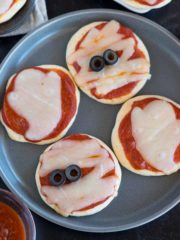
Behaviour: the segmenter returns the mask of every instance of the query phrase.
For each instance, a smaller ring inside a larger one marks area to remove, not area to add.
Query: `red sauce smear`
[[[69,136],[63,139],[66,140],[75,140],[79,141],[90,140],[91,139],[88,135],[82,134],[74,134]]]
[[[0,239],[5,240],[24,240],[26,239],[25,232],[25,228],[23,223],[21,219],[14,209],[2,202],[0,202]]]
[[[79,134],[74,134],[72,135],[67,137],[62,141],[67,140],[84,141],[92,138],[87,135]],[[82,211],[94,208],[95,207],[98,205],[99,205],[106,201],[110,196],[109,196],[102,200],[85,207],[81,209],[75,211]],[[51,184],[49,180],[50,174],[50,172],[48,175],[41,177],[40,176],[40,180],[41,186],[51,186]],[[82,177],[86,176],[87,175],[92,171],[94,170],[94,167],[90,167],[88,168],[81,168],[82,173]],[[114,168],[102,176],[102,178],[106,178],[109,177],[114,176],[116,175],[115,168]],[[99,156],[90,156],[90,157],[92,160]],[[66,184],[70,184],[70,183],[67,179],[65,183]],[[113,159],[109,152],[109,157],[113,160]],[[101,147],[103,148],[102,145]]]
[[[155,100],[160,100],[160,99],[152,97],[150,98],[144,99],[137,101],[134,102],[130,111],[123,119],[119,127],[119,137],[123,147],[126,157],[130,163],[136,170],[140,170],[144,169],[149,170],[155,172],[160,172],[159,170],[155,168],[145,161],[140,152],[136,149],[136,145],[135,140],[132,134],[131,114],[132,110],[136,107],[141,107],[139,108],[143,109],[151,102]],[[176,162],[180,162],[180,145],[179,145],[176,150],[175,154],[174,155],[174,161]],[[180,111],[178,107],[169,102],[172,106],[176,114],[177,119],[180,119]]]
[[[95,87],[91,89],[91,94],[97,98],[98,99],[111,99],[121,97],[127,95],[132,92],[132,91],[137,85],[139,81],[138,82],[138,78],[137,81],[135,81],[119,88],[113,90],[106,94],[98,94]],[[145,58],[145,56],[143,52],[138,48],[138,43],[136,38],[132,30],[122,25],[120,25],[120,27],[118,31],[119,34],[123,34],[124,36],[124,38],[122,39],[132,38],[135,40],[135,44],[134,49],[135,50],[133,54],[129,59],[130,60],[138,58]],[[76,51],[80,49],[82,43],[86,37],[89,31],[80,39],[75,48]],[[76,61],[72,64],[76,72],[79,73],[81,69],[81,67]],[[103,28],[109,22],[105,22],[100,24],[95,27],[96,28],[99,30],[102,30]],[[121,57],[122,53],[122,51],[117,51],[118,56]],[[90,80],[89,82],[93,81],[94,80]]]
[[[101,99],[111,99],[121,97],[126,95],[130,93],[132,89],[134,89],[136,85],[137,85],[139,81],[134,81],[136,82],[132,82],[127,84],[122,87],[115,89],[104,95],[105,94],[99,94],[96,92],[96,88],[92,88],[91,91],[91,92],[96,98]]]
[[[81,66],[77,63],[79,62],[75,62],[74,61],[73,66],[77,73],[79,73],[81,69]]]
[[[12,108],[8,102],[8,95],[9,93],[14,91],[16,79],[20,72],[17,73],[12,80],[6,91],[3,104],[2,112],[2,116],[3,120],[8,127],[17,133],[23,135],[25,139],[31,142],[37,142],[54,138],[64,130],[67,126],[73,117],[76,112],[77,108],[77,103],[75,86],[70,78],[67,74],[62,71],[58,69],[45,69],[38,67],[34,67],[32,68],[40,71],[46,74],[51,71],[53,71],[57,73],[61,78],[61,95],[63,100],[62,103],[62,115],[60,120],[53,132],[51,133],[47,136],[42,139],[36,140],[29,139],[25,137],[25,135],[29,127],[29,124],[26,119],[16,113],[16,111]]]
[[[89,210],[103,203],[111,197],[111,195],[107,197],[102,200],[97,202],[98,203],[94,203],[90,205],[83,208],[79,209],[73,212],[82,211],[84,211]]]
[[[140,3],[144,5],[153,6],[157,5],[163,2],[165,0],[156,0],[156,2],[151,4],[152,3],[148,3],[147,0],[135,0],[135,1]]]

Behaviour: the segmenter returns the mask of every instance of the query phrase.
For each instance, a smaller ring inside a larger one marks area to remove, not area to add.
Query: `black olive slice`
[[[111,65],[115,64],[118,60],[118,56],[116,52],[110,49],[106,50],[103,54],[103,57],[105,61],[106,66],[107,65]]]
[[[49,179],[52,186],[60,186],[64,184],[66,180],[66,177],[64,171],[60,170],[57,169],[57,170],[52,171],[50,174]]]
[[[105,64],[104,58],[101,56],[95,56],[91,58],[89,66],[90,66],[90,69],[96,72],[98,72],[102,70],[104,68]]]
[[[81,172],[81,168],[79,166],[75,165],[71,165],[69,166],[65,169],[65,173],[66,177],[70,182],[74,182],[80,179],[82,173]]]

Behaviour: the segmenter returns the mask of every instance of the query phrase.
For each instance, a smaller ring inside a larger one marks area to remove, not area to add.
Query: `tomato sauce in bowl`
[[[6,239],[17,240],[15,239],[24,240],[26,239],[25,232],[25,228],[23,223],[21,219],[14,209],[2,202],[0,202],[0,239],[4,240]]]
[[[8,191],[1,189],[0,190],[0,240],[35,240],[36,238],[36,233],[34,221],[30,212],[28,208],[12,193]]]

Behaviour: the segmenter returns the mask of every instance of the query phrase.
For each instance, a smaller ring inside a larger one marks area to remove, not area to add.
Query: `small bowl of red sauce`
[[[0,240],[34,240],[36,239],[36,235],[35,224],[32,216],[31,213],[27,207],[12,193],[3,189],[0,189]]]

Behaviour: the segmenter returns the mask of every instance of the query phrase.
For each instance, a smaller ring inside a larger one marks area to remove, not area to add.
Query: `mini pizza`
[[[63,137],[74,121],[77,114],[79,102],[79,92],[71,76],[67,70],[57,65],[43,65],[41,66],[33,67],[22,70],[12,76],[9,80],[7,86],[0,118],[2,123],[5,127],[11,139],[22,142],[29,142],[37,144],[45,144],[53,142]]]
[[[147,80],[151,78],[150,71],[150,62],[148,53],[143,43],[137,35],[130,29],[120,24],[119,22],[112,20],[113,21],[96,22],[89,24],[82,28],[73,35],[68,44],[66,58],[68,67],[77,84],[87,95],[100,102],[108,104],[117,104],[123,102],[137,93],[145,84]]]
[[[154,176],[167,175],[171,174],[179,170],[180,166],[180,105],[164,97],[152,95],[146,96],[138,96],[126,102],[119,111],[113,131],[112,136],[112,142],[113,148],[120,162],[124,167],[137,174]]]
[[[114,0],[119,3],[125,7],[135,12],[142,13],[148,12],[149,11],[153,9],[160,8],[166,5],[172,1],[173,0]]]
[[[98,212],[105,208],[117,196],[121,178],[121,170],[118,161],[112,151],[103,142],[96,138],[85,134],[75,134],[62,139],[47,148],[44,153],[40,156],[40,160],[36,172],[36,182],[39,193],[43,201],[58,213],[64,216],[81,216],[90,215]]]
[[[0,3],[0,24],[9,20],[24,6],[27,0],[1,0]]]

